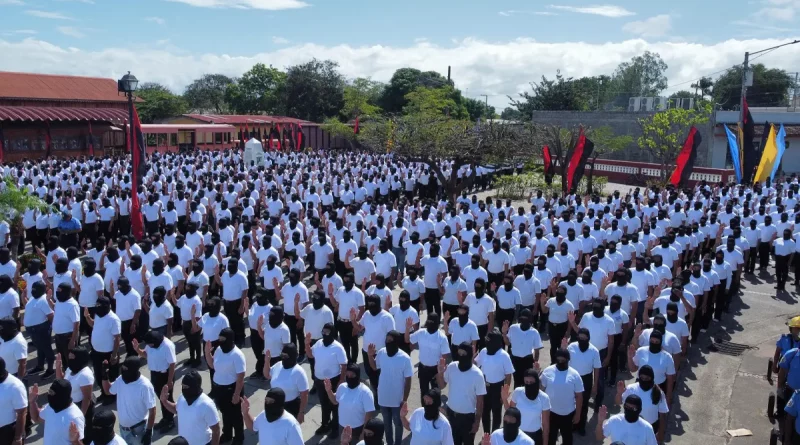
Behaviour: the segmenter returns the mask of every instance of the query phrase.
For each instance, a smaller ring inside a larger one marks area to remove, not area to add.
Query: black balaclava
[[[464,342],[457,346],[457,356],[458,368],[461,372],[465,372],[472,368],[473,353],[472,346],[469,342]]]
[[[217,317],[220,312],[220,301],[218,297],[214,297],[209,299],[206,305],[207,311],[210,317]]]
[[[460,326],[463,327],[468,323],[469,319],[469,306],[463,304],[458,307],[457,311],[458,317],[458,321]]]
[[[223,353],[227,353],[231,352],[235,345],[234,343],[235,337],[234,331],[230,328],[223,328],[219,334],[219,346]]]
[[[159,258],[160,259],[155,259],[152,264],[153,271],[153,275],[158,276],[159,276],[163,273],[165,269],[165,265],[163,260]]]
[[[110,300],[106,297],[100,297],[97,301],[95,309],[95,314],[101,318],[106,316],[110,313],[111,309],[111,304]]]
[[[381,305],[380,298],[376,295],[371,295],[366,298],[366,304],[368,312],[373,316],[378,316],[381,312]]]
[[[594,317],[599,318],[603,318],[604,316],[604,305],[602,300],[595,300],[592,304],[592,313]]]
[[[677,323],[678,319],[678,313],[679,313],[677,304],[673,302],[669,302],[666,307],[666,314],[667,312],[666,319],[671,323]]]
[[[112,410],[98,410],[93,416],[91,430],[91,436],[94,444],[99,445],[106,445],[115,439],[115,432],[114,427],[116,423],[116,416]]]
[[[654,371],[651,366],[647,365],[643,365],[639,370],[638,374],[639,376],[639,385],[643,391],[648,391],[652,389],[654,385]],[[641,380],[643,376],[649,378],[645,380]]]
[[[633,423],[638,421],[642,408],[642,401],[640,397],[634,394],[631,394],[625,399],[624,404],[624,415],[626,422]]]
[[[555,297],[556,301],[559,305],[564,303],[566,301],[566,297],[567,291],[564,287],[559,286],[556,290],[555,293]]]
[[[68,258],[58,258],[55,263],[55,272],[58,274],[63,274],[67,273],[69,265],[69,260],[66,259]]]
[[[56,297],[57,301],[62,302],[66,302],[71,298],[72,294],[72,288],[69,284],[65,283],[61,283],[56,290]]]
[[[319,310],[323,308],[325,301],[325,294],[322,292],[316,292],[312,294],[312,296],[311,303],[312,301],[312,306],[315,310]]]
[[[34,276],[38,274],[40,272],[41,268],[41,261],[37,259],[33,259],[29,262],[28,266],[28,270],[29,276]]]
[[[442,404],[441,397],[441,391],[437,388],[433,388],[423,397],[423,402],[424,416],[426,420],[434,422],[439,418],[440,414],[439,410]],[[430,399],[430,404],[426,399]]]
[[[152,294],[152,298],[154,302],[157,307],[161,307],[166,301],[166,292],[165,287],[159,286],[154,289]]]
[[[398,352],[400,343],[403,341],[403,336],[399,332],[395,330],[390,330],[387,334],[385,341],[385,347],[388,357],[394,357],[397,352]]]
[[[284,319],[284,311],[282,307],[278,306],[275,306],[270,309],[268,317],[268,321],[269,325],[272,329],[276,329],[283,323]]]
[[[360,382],[360,369],[358,365],[354,364],[349,364],[346,369],[345,378],[346,383],[348,388],[354,389],[359,386]],[[352,376],[348,375],[352,372]]]
[[[282,366],[286,369],[290,369],[297,365],[298,352],[297,347],[291,343],[284,346],[280,355]]]
[[[521,423],[521,415],[520,410],[516,407],[509,407],[505,412],[503,419],[503,438],[505,442],[512,443],[516,440],[519,434]]]
[[[399,306],[402,311],[407,311],[410,307],[410,293],[406,290],[402,290],[398,298]]]
[[[274,387],[268,390],[264,402],[264,411],[267,422],[273,422],[281,418],[284,413],[285,407],[285,400],[286,396],[282,388]]]
[[[36,281],[31,287],[31,296],[35,299],[41,298],[46,292],[46,286],[43,281]]]
[[[663,337],[663,333],[657,330],[653,330],[650,335],[649,352],[653,354],[659,354],[662,350]]]
[[[120,375],[123,381],[127,384],[132,383],[139,379],[141,375],[140,370],[141,365],[141,361],[139,357],[135,356],[128,356],[122,364],[120,370]]]
[[[581,352],[585,352],[589,348],[590,344],[590,331],[586,328],[580,328],[578,332],[577,341]]]
[[[72,388],[71,383],[65,379],[56,379],[51,385],[48,391],[48,403],[51,409],[57,413],[69,407],[73,403],[71,394]]]
[[[494,328],[493,330],[487,333],[486,342],[486,346],[487,354],[492,355],[496,353],[502,348],[503,344],[503,340],[502,335],[498,329]]]
[[[526,308],[521,310],[518,318],[518,322],[520,325],[520,329],[524,331],[528,331],[532,325],[532,312]]]
[[[363,440],[365,445],[384,445],[384,435],[385,429],[383,419],[376,417],[374,417],[365,424]]]
[[[440,323],[439,315],[435,312],[431,312],[433,313],[429,313],[425,326],[428,333],[432,334],[436,333],[439,329],[439,321]]]
[[[331,345],[335,339],[336,333],[335,327],[333,323],[326,323],[323,327],[322,332],[321,330],[322,335],[322,339],[323,345],[327,347]]]
[[[72,375],[76,375],[82,369],[89,365],[90,357],[90,353],[88,349],[84,346],[81,345],[76,347],[69,351],[68,364],[68,368]]]
[[[162,344],[164,340],[164,334],[158,331],[151,331],[144,335],[143,341],[150,347],[154,349],[159,348]]]
[[[656,314],[653,318],[653,330],[661,332],[663,334],[665,334],[666,330],[666,319],[663,314]]]
[[[2,383],[5,381],[9,374],[6,368],[6,364],[4,359],[0,356],[0,383]]]
[[[555,354],[556,359],[555,363],[557,370],[562,371],[566,371],[569,367],[570,354],[567,350],[563,349],[558,349]]]
[[[524,372],[524,385],[525,395],[529,400],[534,401],[536,400],[539,394],[540,388],[540,379],[538,374],[535,369],[529,369]]]
[[[202,376],[197,370],[192,370],[183,377],[181,384],[182,384],[182,395],[188,404],[191,405],[203,394],[202,383]]]

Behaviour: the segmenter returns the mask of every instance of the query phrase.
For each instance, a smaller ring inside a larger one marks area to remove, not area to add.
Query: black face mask
[[[352,377],[346,376],[345,380],[347,385],[349,389],[354,389],[360,385],[360,377],[358,376],[354,376]]]
[[[333,343],[334,339],[334,337],[332,333],[325,334],[323,331],[322,336],[323,345],[327,347],[328,346],[329,346]]]
[[[457,356],[458,363],[458,367],[461,372],[465,372],[472,368],[472,352],[470,348],[466,355],[461,355],[460,352]],[[459,351],[466,351],[466,349],[459,349]]]
[[[657,354],[661,352],[662,351],[662,347],[661,343],[656,343],[650,342],[649,347],[649,352],[653,354]]]
[[[283,317],[279,314],[273,312],[268,315],[268,323],[271,328],[275,329],[279,327],[283,321]]]
[[[558,304],[563,304],[566,300],[566,293],[557,293],[555,297],[556,300]]]
[[[519,432],[520,424],[516,423],[512,424],[504,421],[503,424],[503,438],[505,442],[509,443],[513,443],[517,439]]]
[[[153,300],[157,307],[161,307],[165,302],[166,301],[166,297],[165,295],[153,294]]]
[[[324,298],[313,298],[312,300],[312,304],[314,309],[317,310],[321,309],[324,305]]]
[[[666,319],[671,323],[677,323],[678,319],[678,313],[674,311],[667,311],[667,315]]]
[[[557,360],[556,365],[557,370],[561,371],[565,371],[569,368],[569,364],[568,361],[564,360]]]
[[[597,305],[592,307],[592,312],[594,317],[598,318],[602,318],[604,315],[604,307],[601,305]]]
[[[579,337],[578,342],[579,348],[581,352],[584,352],[589,349],[590,343],[589,339],[580,339]]]
[[[644,380],[639,380],[639,384],[640,388],[644,391],[649,391],[653,388],[654,384],[654,380],[642,381]]]
[[[297,365],[297,359],[296,355],[292,354],[282,354],[281,357],[281,362],[284,369],[290,369]]]
[[[273,392],[272,394],[268,393],[267,397],[272,399],[272,403],[266,404],[265,402],[264,409],[265,416],[268,422],[273,422],[281,418],[284,412],[285,408],[285,395],[281,397],[277,395]]]
[[[378,303],[373,302],[369,304],[368,309],[369,313],[373,316],[378,316],[381,312],[381,308],[379,303]]]
[[[72,403],[71,390],[71,386],[69,382],[62,379],[60,379],[53,382],[48,392],[48,403],[51,409],[56,412],[60,412],[69,407]]]
[[[216,317],[220,314],[220,309],[218,305],[216,304],[209,304],[211,305],[207,305],[207,307],[208,313],[210,317]]]
[[[437,332],[439,328],[438,324],[436,321],[432,320],[427,320],[426,323],[426,330],[429,334],[433,334]]]
[[[410,302],[408,299],[404,298],[399,300],[399,305],[401,310],[404,311],[408,310],[410,307]]]
[[[439,418],[440,411],[439,410],[439,405],[438,407],[435,402],[430,405],[423,405],[425,419],[430,421],[434,421]]]
[[[223,336],[222,334],[219,338],[220,348],[223,353],[227,353],[231,352],[235,345],[234,342],[234,338],[233,333],[228,333],[230,334]]]
[[[464,326],[468,323],[469,319],[469,315],[467,313],[463,313],[463,314],[459,312],[458,314],[458,318],[459,324],[462,328]]]
[[[640,415],[639,410],[633,409],[627,408],[629,407],[625,407],[624,410],[624,416],[626,421],[630,423],[633,423],[638,421]]]
[[[661,332],[662,334],[665,333],[666,329],[666,327],[664,324],[658,323],[660,324],[654,324],[653,327],[654,330],[657,331]]]
[[[123,363],[120,369],[120,375],[123,380],[126,384],[132,383],[139,379],[141,375],[139,367],[137,364],[138,362],[138,358],[132,357],[133,360],[126,359],[126,362]],[[133,363],[135,359],[136,363]]]
[[[393,357],[395,356],[399,349],[399,345],[394,341],[390,341],[392,342],[386,342],[385,344],[385,348],[388,355],[388,356]]]
[[[526,397],[530,400],[535,400],[538,396],[540,389],[538,382],[533,384],[526,384],[524,385],[525,393]]]
[[[95,313],[100,317],[104,317],[108,315],[111,311],[111,307],[106,305],[97,305],[95,309]]]
[[[74,356],[68,360],[68,368],[73,376],[79,372],[89,364],[89,356],[88,351],[81,351],[79,348],[78,350],[69,352]]]
[[[496,335],[490,335],[486,338],[486,350],[489,355],[493,355],[498,352],[501,348],[503,343],[502,336]]]
[[[106,445],[110,443],[114,440],[115,436],[114,425],[116,419],[112,416],[103,416],[102,420],[98,420],[97,416],[91,427],[91,436],[94,444],[99,445]]]
[[[203,392],[202,388],[198,382],[191,381],[189,385],[185,383],[182,386],[182,394],[185,399],[190,406],[194,401],[196,401]]]

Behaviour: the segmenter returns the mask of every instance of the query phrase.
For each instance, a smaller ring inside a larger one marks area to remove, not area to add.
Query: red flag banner
[[[593,142],[586,138],[582,127],[580,130],[578,141],[568,164],[567,175],[567,188],[570,194],[575,192],[583,176],[586,164],[594,148]]]
[[[278,149],[282,151],[283,149],[284,135],[283,130],[281,124],[277,124],[278,136]]]
[[[4,136],[2,128],[0,126],[0,163],[4,163],[4,153],[5,149],[4,140]]]
[[[547,184],[550,184],[552,181],[553,172],[552,157],[549,146],[545,145],[543,148],[543,160],[545,180]]]
[[[302,146],[303,140],[302,125],[298,123],[297,138],[297,150],[300,151],[303,149],[303,144]]]
[[[274,129],[272,128],[269,129],[268,140],[268,150],[271,151],[273,150],[273,135]]]
[[[52,142],[51,137],[50,124],[48,120],[47,125],[47,129],[45,139],[46,137],[46,148],[45,146],[46,152],[46,158],[49,158],[51,154],[51,148]]]
[[[94,155],[94,146],[93,139],[92,126],[90,121],[88,124],[88,132],[89,130],[88,139],[88,148],[89,156],[93,157]]]
[[[695,127],[693,126],[690,131],[676,160],[676,167],[670,178],[670,183],[676,187],[687,184],[691,175],[695,162],[699,145],[702,141],[702,137]]]
[[[358,134],[359,132],[359,117],[357,116],[355,121],[354,130],[354,134]]]
[[[143,184],[146,173],[148,169],[146,161],[145,143],[140,120],[134,105],[133,112],[133,132],[134,140],[130,142],[129,147],[131,147],[133,168],[132,183],[131,229],[136,240],[141,240],[144,235],[144,228],[141,210],[141,205],[138,195],[138,187]],[[130,139],[130,127],[128,133]]]

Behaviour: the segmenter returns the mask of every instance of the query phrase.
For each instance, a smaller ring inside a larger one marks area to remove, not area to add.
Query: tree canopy
[[[691,127],[703,124],[707,122],[711,113],[711,106],[708,102],[698,108],[690,110],[679,108],[673,108],[639,119],[638,122],[641,129],[641,135],[637,140],[639,147],[649,152],[656,161],[662,165],[661,174],[661,179],[665,180],[679,153]]]
[[[225,95],[228,86],[234,82],[234,79],[221,74],[205,74],[192,82],[185,90],[183,96],[187,103],[191,111],[200,112],[210,112],[218,114],[224,113],[230,110],[229,104],[226,100]]]
[[[166,87],[157,83],[145,83],[137,90],[137,96],[144,101],[137,105],[137,111],[143,123],[153,123],[166,118],[183,114],[187,112],[188,108],[186,102],[183,97],[174,94]]]
[[[344,95],[345,79],[338,71],[338,64],[330,60],[321,61],[313,58],[311,61],[287,68],[284,99],[286,113],[290,116],[314,122],[320,122],[327,118],[336,116],[344,106]]]
[[[753,74],[753,85],[748,87],[747,96],[748,105],[752,107],[782,107],[789,105],[789,91],[794,85],[794,81],[785,70],[777,69],[770,69],[762,64],[756,64],[751,66]],[[737,109],[740,103],[742,71],[742,65],[736,65],[731,68],[721,75],[716,81],[711,92],[714,102],[718,103],[722,109]]]
[[[237,81],[228,84],[225,93],[225,99],[236,114],[255,114],[264,113],[273,115],[283,113],[284,102],[282,98],[286,81],[286,73],[258,62]]]

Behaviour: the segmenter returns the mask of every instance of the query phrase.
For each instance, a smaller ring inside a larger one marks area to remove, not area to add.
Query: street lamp
[[[124,93],[128,99],[129,116],[128,120],[129,132],[129,142],[132,157],[133,155],[133,145],[135,141],[134,135],[133,120],[134,109],[133,106],[133,95],[137,88],[139,82],[137,78],[133,75],[129,72],[122,77],[118,82],[118,92]]]

